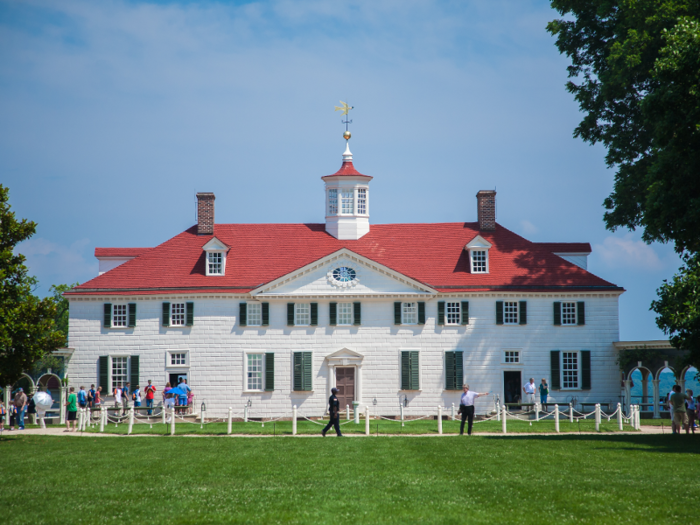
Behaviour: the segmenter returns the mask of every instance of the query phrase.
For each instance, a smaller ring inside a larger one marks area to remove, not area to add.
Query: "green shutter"
[[[295,317],[294,313],[295,309],[294,307],[294,303],[288,303],[287,306],[287,325],[290,326],[294,326],[295,322]]]
[[[418,302],[418,324],[420,325],[424,325],[425,323],[425,302]]]
[[[496,301],[496,324],[498,325],[502,325],[503,323],[503,301]]]
[[[591,352],[588,350],[583,350],[580,352],[581,356],[581,390],[591,390]]]
[[[303,386],[302,380],[303,374],[303,359],[302,352],[294,352],[293,356],[294,362],[294,368],[293,387],[294,391],[301,391]]]
[[[394,302],[394,311],[395,325],[401,325],[402,318],[401,311],[402,307],[402,303],[400,302]]]
[[[577,324],[580,325],[585,325],[585,302],[581,301],[577,303]]]
[[[330,320],[329,324],[334,327],[337,323],[337,304],[336,302],[333,302],[329,303],[329,316]]]
[[[133,391],[139,388],[139,355],[131,355],[130,358],[130,380],[132,387],[132,391]]]
[[[553,317],[554,321],[553,322],[555,326],[557,326],[561,325],[561,302],[554,302],[553,305]]]
[[[269,303],[263,301],[261,311],[262,309],[262,326],[269,326]]]
[[[519,304],[519,324],[522,325],[526,325],[527,323],[527,301],[520,301]]]
[[[410,390],[417,390],[420,388],[419,383],[419,351],[410,351],[411,364],[410,379]]]
[[[560,351],[556,350],[550,352],[551,379],[551,384],[552,390],[561,390],[560,365]]]
[[[168,302],[163,302],[162,305],[162,324],[165,328],[166,327],[170,326],[170,303]]]
[[[265,391],[274,391],[274,353],[265,353]]]
[[[191,326],[193,325],[194,315],[194,303],[192,302],[187,302],[186,305],[186,326]]]
[[[303,391],[312,391],[312,352],[303,352]]]
[[[353,305],[353,323],[356,327],[361,325],[361,302],[354,302]]]
[[[463,351],[455,351],[455,390],[461,390],[464,376],[463,367]]]
[[[129,303],[128,306],[128,327],[135,327],[136,325],[136,303]]]
[[[243,302],[242,302],[240,303],[239,304],[239,325],[242,326],[247,326],[247,303]]]
[[[446,378],[445,387],[446,390],[456,390],[455,383],[455,378],[456,374],[455,369],[455,352],[451,351],[445,352],[445,374]]]
[[[461,324],[464,325],[468,325],[469,323],[469,302],[467,301],[462,301],[461,304]],[[461,385],[460,384],[459,389],[461,389]]]
[[[401,351],[401,390],[410,390],[410,351]]]
[[[310,303],[310,326],[314,326],[318,325],[318,303]]]
[[[109,381],[109,356],[99,356],[99,386],[101,386],[103,390],[103,396],[105,397],[110,394]]]
[[[437,305],[438,311],[438,315],[437,324],[440,325],[444,325],[445,323],[445,301],[438,301]]]
[[[111,328],[111,315],[112,307],[111,303],[104,303],[104,308],[103,327],[106,328]]]

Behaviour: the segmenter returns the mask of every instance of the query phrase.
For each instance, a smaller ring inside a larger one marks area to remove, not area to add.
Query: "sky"
[[[582,115],[566,87],[568,58],[561,56],[544,27],[559,14],[544,0],[435,1],[427,0],[194,2],[102,0],[0,0],[0,183],[9,187],[13,212],[38,224],[35,236],[16,247],[39,282],[37,295],[46,295],[51,284],[84,282],[97,275],[94,247],[154,247],[195,224],[195,192],[209,190],[216,194],[216,223],[319,223],[324,221],[323,177],[340,168],[344,126],[333,108],[342,100],[352,104],[351,143],[356,169],[373,177],[370,224],[476,221],[476,191],[497,189],[497,221],[503,226],[535,242],[590,242],[589,271],[628,290],[620,298],[620,340],[664,339],[649,308],[663,279],[670,279],[682,264],[669,245],[642,243],[640,232],[605,230],[602,203],[612,190],[614,171],[604,165],[605,150],[572,137]]]

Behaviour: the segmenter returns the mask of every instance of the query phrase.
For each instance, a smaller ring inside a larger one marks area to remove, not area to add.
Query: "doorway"
[[[521,371],[504,371],[504,399],[505,403],[517,403],[521,401]]]
[[[170,384],[173,388],[177,387],[180,381],[180,377],[184,380],[188,380],[187,373],[177,372],[179,373],[169,373],[169,380]]]
[[[355,367],[336,367],[335,371],[336,375],[336,388],[339,390],[337,395],[339,402],[340,410],[344,410],[346,406],[350,406],[352,410],[352,404],[355,399]]]

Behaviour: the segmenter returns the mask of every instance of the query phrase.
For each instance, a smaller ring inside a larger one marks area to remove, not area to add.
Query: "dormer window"
[[[493,246],[479,235],[465,246],[465,250],[468,250],[470,255],[470,272],[473,274],[484,274],[489,273],[489,264],[488,251]]]
[[[226,262],[226,258],[229,247],[214,237],[202,247],[205,252],[205,274],[208,276],[221,276],[225,275]]]

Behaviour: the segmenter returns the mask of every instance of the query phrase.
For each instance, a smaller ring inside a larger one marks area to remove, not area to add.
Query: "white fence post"
[[[166,424],[166,407],[164,403],[161,405],[162,411],[161,409],[162,423],[165,424]]]
[[[360,420],[359,403],[355,402],[353,402],[353,410],[354,424],[359,425]]]
[[[244,422],[247,423],[248,421],[248,405],[244,406]]]
[[[403,405],[400,405],[400,413],[401,425],[403,428],[404,424],[404,409]]]
[[[600,412],[600,404],[597,403],[595,406],[595,428],[596,432],[599,432],[600,430],[601,415]]]
[[[366,406],[365,411],[365,435],[369,436],[370,434],[370,417],[369,406]]]
[[[203,428],[204,418],[204,411],[200,410],[200,428]]]
[[[573,423],[573,405],[571,402],[569,405],[569,417],[570,423]]]
[[[438,406],[438,434],[441,435],[443,434],[442,417],[442,406]]]
[[[229,407],[228,412],[228,423],[227,432],[229,435],[232,434],[232,407]]]
[[[560,432],[559,419],[559,413],[558,404],[555,403],[554,415],[555,423],[555,430],[558,434]]]
[[[175,435],[175,407],[171,407],[171,422],[170,435]]]
[[[77,424],[78,422],[77,427],[78,431],[82,431],[82,427],[83,415],[82,413],[83,409],[79,407],[77,417],[78,419]]]
[[[102,434],[104,431],[106,416],[106,410],[103,406],[101,409],[100,416],[100,428],[99,430]]]
[[[292,424],[292,431],[293,435],[297,435],[297,406],[293,404]]]
[[[507,434],[507,408],[505,404],[502,407],[502,430],[503,434]]]
[[[496,402],[497,420],[497,421],[501,421],[501,409],[500,400]]]
[[[640,430],[641,426],[640,417],[641,410],[639,405],[635,405],[635,414],[636,430]],[[679,432],[680,434],[680,430],[679,428]]]
[[[92,412],[90,408],[88,406],[87,411],[87,415],[88,425],[91,429],[92,427],[92,422],[91,418],[92,416]]]
[[[537,402],[535,402],[535,407],[536,421],[540,422],[539,421],[540,404]]]
[[[132,405],[129,410],[128,430],[128,434],[129,436],[132,432],[134,420],[134,409]]]
[[[622,412],[621,405],[619,402],[617,405],[617,418],[619,430],[622,431],[623,429],[623,425]]]
[[[456,404],[452,403],[451,410],[451,417],[452,421],[454,421],[456,420],[456,416],[455,405]]]
[[[349,421],[350,419],[350,405],[346,405],[346,420]]]

